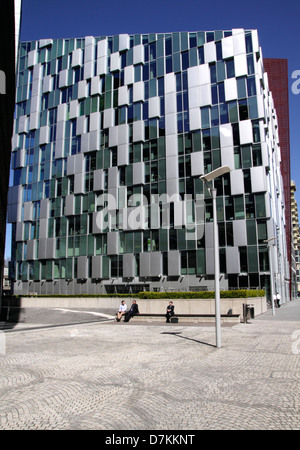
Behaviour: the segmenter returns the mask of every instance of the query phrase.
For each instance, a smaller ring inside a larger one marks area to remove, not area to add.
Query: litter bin
[[[255,315],[255,311],[254,306],[255,305],[243,304],[244,322],[247,322],[247,319],[254,319]]]

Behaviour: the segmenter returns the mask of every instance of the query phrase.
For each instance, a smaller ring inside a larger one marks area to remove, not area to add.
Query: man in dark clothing
[[[138,306],[135,299],[134,301],[133,299],[132,305],[129,311],[127,311],[125,315],[124,322],[128,322],[132,316],[139,314],[139,311]]]
[[[175,315],[174,314],[174,306],[172,301],[170,301],[168,307],[167,305],[166,314],[166,323],[169,323],[170,321],[171,316]]]

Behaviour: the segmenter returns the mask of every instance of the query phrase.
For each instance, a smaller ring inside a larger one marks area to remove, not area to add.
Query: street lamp
[[[220,303],[220,291],[219,282],[220,274],[219,251],[219,241],[218,236],[217,217],[216,198],[216,194],[217,190],[214,186],[214,179],[223,175],[231,171],[230,166],[224,166],[212,171],[205,175],[200,176],[201,180],[206,183],[208,189],[212,197],[213,205],[213,227],[214,249],[214,258],[215,280],[215,317],[216,339],[216,347],[219,348],[221,347],[221,336]],[[207,183],[211,181],[213,182],[213,187],[210,188]]]
[[[273,267],[272,254],[271,249],[272,245],[274,246],[275,244],[270,244],[269,246],[269,242],[270,242],[277,239],[276,237],[274,237],[264,240],[268,248],[269,259],[270,271],[270,293],[271,297],[272,313],[273,317],[275,314],[274,296],[273,281],[273,275],[274,275],[273,271]]]

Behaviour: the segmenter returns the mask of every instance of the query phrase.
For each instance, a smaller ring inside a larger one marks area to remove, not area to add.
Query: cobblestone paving
[[[54,328],[49,327],[30,329],[20,325],[9,331],[1,331],[0,360],[0,430],[40,430],[44,429],[101,430],[132,430],[132,422],[136,430],[218,430],[261,429],[300,430],[300,300],[281,306],[276,312],[276,319],[268,314],[255,318],[251,323],[222,328],[222,349],[215,348],[215,326],[172,324],[144,324],[104,322],[79,324]]]

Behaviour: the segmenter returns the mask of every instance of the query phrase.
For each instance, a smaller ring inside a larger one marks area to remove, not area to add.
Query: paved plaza
[[[245,323],[222,327],[222,348],[215,348],[215,324],[115,323],[109,315],[97,310],[81,311],[61,309],[28,310],[21,314],[19,323],[8,328],[9,324],[1,322],[0,341],[0,430],[227,430],[300,430],[300,299],[279,307],[274,317],[270,311]]]

